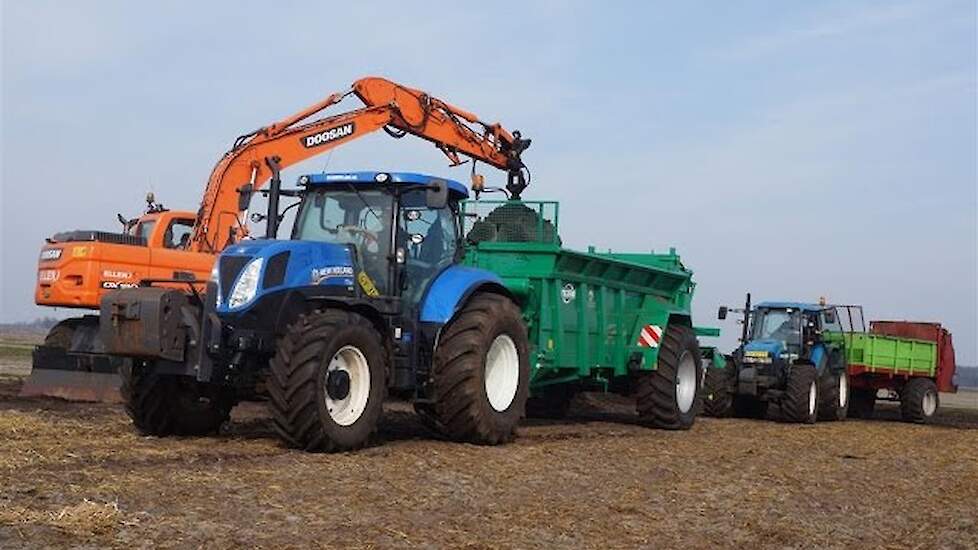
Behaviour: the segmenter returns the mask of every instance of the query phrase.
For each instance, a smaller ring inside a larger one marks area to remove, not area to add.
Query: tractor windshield
[[[382,293],[387,289],[387,284],[393,216],[393,196],[381,189],[350,186],[312,192],[306,198],[295,225],[294,238],[298,239],[354,246],[364,270]]]
[[[788,309],[760,309],[755,314],[752,335],[752,340],[775,340],[784,342],[789,345],[801,345],[801,315],[799,311]]]

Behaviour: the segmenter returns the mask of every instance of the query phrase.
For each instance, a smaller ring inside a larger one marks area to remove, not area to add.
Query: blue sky
[[[60,229],[116,227],[115,212],[137,213],[148,189],[169,206],[195,210],[211,167],[237,135],[283,117],[370,73],[422,88],[534,138],[526,159],[534,173],[526,198],[561,200],[561,233],[566,244],[638,251],[676,246],[698,281],[695,311],[699,324],[711,324],[719,303],[738,303],[747,289],[758,297],[862,303],[869,317],[943,321],[955,334],[959,362],[978,363],[978,199],[976,193],[976,3],[966,0],[914,2],[641,2],[349,3],[167,2],[2,2],[2,144],[0,318],[6,322],[49,314],[31,303],[36,257],[43,238]],[[449,169],[430,144],[378,135],[339,149],[328,158],[328,169],[394,169],[430,172],[466,180],[467,168]],[[327,167],[326,157],[289,169],[286,179]],[[727,322],[724,345],[731,346],[736,327]]]

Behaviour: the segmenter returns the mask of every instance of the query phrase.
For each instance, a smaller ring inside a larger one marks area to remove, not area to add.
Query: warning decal
[[[647,325],[642,328],[639,335],[637,344],[642,347],[658,347],[662,336],[662,328],[656,325]]]

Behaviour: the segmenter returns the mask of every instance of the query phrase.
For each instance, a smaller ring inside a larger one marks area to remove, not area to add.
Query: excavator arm
[[[357,80],[349,91],[335,94],[283,120],[238,138],[233,146],[216,165],[209,179],[191,240],[191,249],[203,252],[216,252],[247,235],[246,217],[247,203],[251,193],[261,188],[273,176],[270,162],[277,169],[282,169],[381,129],[396,138],[411,134],[431,142],[447,156],[453,165],[462,164],[461,155],[508,172],[507,190],[516,199],[527,185],[521,154],[530,144],[530,140],[522,139],[519,132],[509,132],[499,124],[486,124],[475,115],[429,95],[422,91],[397,84],[382,78],[369,77]],[[363,102],[364,107],[335,115],[306,121],[353,94]]]

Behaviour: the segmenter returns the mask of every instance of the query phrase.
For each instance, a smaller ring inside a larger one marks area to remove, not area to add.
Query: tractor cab
[[[772,363],[783,361],[789,363],[799,360],[810,360],[816,351],[827,317],[834,321],[835,315],[832,309],[814,304],[765,302],[757,305],[755,310],[748,316],[749,336],[743,346],[743,356],[752,358],[765,357],[770,358]]]
[[[277,227],[266,239],[244,241],[230,247],[221,256],[213,278],[218,290],[217,307],[220,313],[237,313],[252,309],[261,300],[283,298],[282,291],[300,291],[304,294],[404,302],[408,306],[419,306],[424,291],[436,276],[456,262],[460,247],[459,203],[468,196],[467,189],[458,182],[412,173],[353,172],[305,175],[299,178],[300,189],[282,192],[283,196],[299,197],[298,209],[290,240],[276,240]]]

